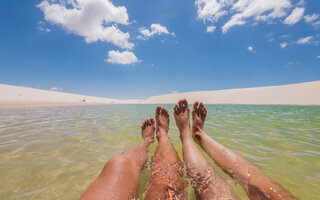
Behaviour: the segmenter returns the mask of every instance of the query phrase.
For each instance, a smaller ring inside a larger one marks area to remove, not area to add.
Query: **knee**
[[[121,155],[119,155],[112,157],[106,164],[106,166],[110,167],[121,168],[126,166],[130,166],[131,163],[129,158],[125,156]]]
[[[112,158],[106,163],[104,167],[103,172],[110,172],[114,173],[121,172],[126,172],[130,169],[133,169],[133,165],[131,160],[127,156],[121,155],[117,155]]]

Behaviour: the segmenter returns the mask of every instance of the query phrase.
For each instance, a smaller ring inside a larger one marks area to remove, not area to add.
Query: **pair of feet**
[[[158,139],[160,134],[168,132],[169,128],[169,114],[167,109],[163,107],[158,106],[156,109],[155,120],[151,118],[144,121],[141,127],[142,131],[142,135],[145,140],[153,141],[154,136],[155,129]],[[183,137],[183,134],[190,134],[190,122],[189,118],[190,114],[190,109],[189,109],[187,100],[183,99],[178,101],[174,108],[174,115],[177,126],[181,134],[180,136]],[[203,103],[195,102],[193,106],[192,113],[193,124],[192,125],[192,135],[196,137],[202,133],[203,133],[203,129],[207,113],[207,111]],[[156,122],[156,127],[155,125]]]

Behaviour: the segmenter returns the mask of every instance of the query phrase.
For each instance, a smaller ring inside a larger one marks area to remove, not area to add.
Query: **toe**
[[[164,106],[161,110],[161,114],[167,117],[169,116],[168,111]]]
[[[149,122],[148,123],[148,119],[144,120],[144,121],[141,126],[142,129],[145,129]]]
[[[147,119],[146,122],[146,127],[150,125],[150,119]]]
[[[161,107],[159,106],[157,106],[156,111],[156,119],[157,117],[158,116],[159,116],[161,111]]]
[[[178,106],[179,105],[175,104],[174,111],[175,115],[178,115],[179,114],[178,110]]]
[[[181,109],[179,105],[179,102],[178,104],[177,102],[176,107],[178,114],[182,113],[181,112]]]
[[[185,99],[182,100],[185,108],[185,110],[189,110],[188,105],[188,101]]]
[[[199,103],[200,102],[196,101],[193,106],[192,112],[193,116],[197,111],[198,105],[199,107]]]
[[[184,101],[183,100],[179,100],[178,104],[179,104],[180,109],[182,112],[186,112],[185,111]]]
[[[201,101],[198,108],[198,115],[201,115],[201,113],[204,107],[204,105]]]
[[[203,119],[205,119],[207,114],[207,110],[208,109],[204,108],[203,117]]]

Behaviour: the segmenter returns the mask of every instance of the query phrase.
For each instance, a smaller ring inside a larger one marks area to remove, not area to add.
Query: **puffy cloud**
[[[117,64],[130,64],[138,62],[141,62],[141,60],[138,60],[134,53],[127,51],[125,51],[121,52],[112,50],[108,52],[108,59],[106,59],[106,62]]]
[[[305,9],[303,8],[295,8],[292,12],[284,21],[285,24],[292,25],[298,22],[302,19]]]
[[[60,0],[54,1],[44,0],[37,6],[43,11],[45,20],[54,24],[60,25],[62,27],[68,32],[84,37],[86,42],[89,43],[100,41],[109,42],[119,47],[123,48],[132,49],[134,45],[133,43],[129,42],[130,35],[119,30],[119,28],[114,24],[121,24],[125,25],[129,24],[129,19],[126,8],[123,6],[114,6],[112,2],[108,0]]]
[[[252,52],[254,50],[252,46],[250,46],[246,49],[248,49],[248,51]]]
[[[313,37],[311,36],[307,36],[309,37],[306,37],[298,39],[296,43],[300,45],[307,44],[309,44],[311,41]]]
[[[246,23],[248,18],[253,18],[253,20],[258,21],[263,21],[268,22],[271,20],[282,17],[286,15],[286,9],[292,6],[289,0],[270,0],[266,1],[256,0],[239,0],[238,2],[233,5],[232,10],[234,10],[237,12],[231,18],[222,28],[223,32],[225,33],[232,27],[236,25],[242,25]]]
[[[317,26],[316,27],[320,25],[320,19],[319,21],[320,14],[314,14],[310,15],[306,15],[304,18],[307,23],[311,23],[313,26]]]
[[[320,15],[318,14],[311,14],[313,15],[308,15],[304,16],[305,21],[308,23],[310,23],[318,19]]]
[[[143,39],[146,40],[153,36],[154,35],[171,34],[169,35],[175,36],[175,33],[170,33],[166,27],[161,25],[162,24],[151,24],[151,26],[150,30],[144,27],[141,27],[139,30],[139,32],[142,34],[138,36],[139,39]]]
[[[281,48],[284,48],[289,44],[286,42],[282,43],[280,45]]]
[[[200,0],[196,0],[195,4],[197,7],[198,18],[212,23],[216,22],[222,17],[228,15],[231,17],[222,27],[223,32],[226,33],[233,26],[246,24],[250,20],[258,22],[262,21],[267,23],[271,22],[276,19],[283,17],[287,15],[287,10],[292,7],[290,0],[267,0],[269,1],[261,0]]]
[[[212,26],[222,18],[227,21],[222,25],[222,33],[227,33],[232,27],[246,24],[249,22],[256,24],[260,22],[271,23],[280,22],[291,25],[295,24],[301,20],[305,12],[304,4],[305,4],[304,0],[297,1],[291,0],[195,0],[195,5],[197,9],[197,17],[202,20],[211,24],[209,27]],[[306,22],[316,26],[320,25],[319,14],[314,14],[312,15],[307,15],[304,17]]]
[[[219,18],[220,18],[228,13],[228,12],[227,8],[231,6],[234,2],[233,0],[196,0],[195,3],[198,9],[197,11],[198,15],[198,18],[203,20],[206,21],[215,22],[219,20]]]
[[[216,28],[216,26],[208,26],[206,31],[209,32],[214,32]]]

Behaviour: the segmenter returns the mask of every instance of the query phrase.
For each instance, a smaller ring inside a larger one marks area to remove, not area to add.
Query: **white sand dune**
[[[121,104],[119,103],[126,104],[139,103],[139,100],[121,100],[106,98],[95,97],[83,95],[74,94],[45,90],[23,87],[0,84],[0,107],[22,106],[55,105],[70,105],[101,104],[110,104],[114,103]]]
[[[316,81],[314,82],[309,82],[294,84],[278,86],[262,87],[251,88],[237,89],[221,90],[213,91],[189,92],[185,93],[169,94],[151,97],[146,100],[147,103],[158,103],[169,104],[177,102],[179,99],[186,98],[190,104],[196,101],[201,101],[207,104],[238,104],[261,105],[320,105],[320,81]]]
[[[172,94],[169,94],[151,97],[145,100],[122,100],[106,98],[102,98],[89,96],[52,91],[29,88],[25,87],[6,85],[0,84],[0,107],[23,106],[34,106],[57,105],[75,105],[98,104],[171,104],[176,103],[179,99],[186,98],[190,103],[194,103],[196,101],[201,101],[207,104],[237,104],[260,105],[320,105],[320,81],[316,81],[314,82],[310,82],[286,85],[278,86],[262,87],[239,89],[235,89],[211,91],[192,92]]]

